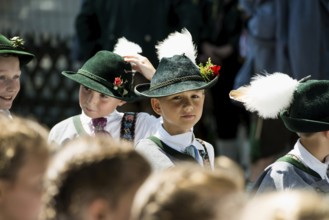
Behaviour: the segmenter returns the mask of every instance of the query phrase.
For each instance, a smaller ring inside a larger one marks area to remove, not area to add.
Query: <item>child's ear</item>
[[[329,139],[329,130],[325,131],[324,132],[326,137]]]
[[[161,115],[161,107],[158,99],[154,98],[151,98],[151,105],[155,113],[158,113],[156,114]]]
[[[122,105],[126,104],[126,101],[120,100],[119,104],[118,105],[118,106],[122,106]]]
[[[87,214],[86,212],[87,219],[94,220],[100,220],[107,219],[109,214],[110,214],[109,204],[110,203],[103,199],[95,199],[95,200],[91,202],[87,208]]]

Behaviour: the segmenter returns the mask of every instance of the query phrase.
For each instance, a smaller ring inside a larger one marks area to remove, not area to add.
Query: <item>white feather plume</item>
[[[118,41],[114,47],[114,48],[113,52],[121,56],[132,55],[134,55],[142,52],[142,48],[137,44],[127,40],[125,37],[121,37],[123,38],[119,38]]]
[[[293,94],[297,87],[299,83],[298,81],[293,79],[286,74],[277,72],[276,73],[264,75],[257,75],[252,78],[250,85],[241,87],[237,90],[233,90],[230,94],[231,98],[241,102],[245,105],[246,109],[252,112],[257,112],[260,117],[265,118],[277,118],[280,111],[281,111],[289,107],[292,102],[293,98]]]
[[[164,40],[160,42],[155,46],[157,50],[158,59],[160,60],[165,57],[171,57],[175,55],[180,55],[184,54],[194,63],[196,63],[197,51],[196,46],[193,42],[192,37],[189,31],[185,28],[183,28],[181,32],[177,32],[172,33]]]

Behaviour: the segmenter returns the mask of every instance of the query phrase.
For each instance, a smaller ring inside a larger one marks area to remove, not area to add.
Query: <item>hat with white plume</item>
[[[132,55],[133,55],[137,54],[142,53],[142,48],[137,44],[127,40],[125,37],[119,38],[114,48],[113,52],[121,56]]]
[[[69,71],[63,71],[62,74],[84,86],[100,93],[128,102],[135,101],[141,98],[133,92],[133,77],[131,64],[127,62],[123,59],[123,56],[128,55],[133,55],[142,52],[141,46],[129,41],[124,37],[119,39],[114,48],[115,52],[112,52],[104,50],[97,52],[94,56],[87,60],[77,72]]]
[[[230,95],[231,99],[239,101],[243,103],[247,110],[253,112],[257,112],[260,117],[265,118],[277,118],[279,115],[288,129],[294,132],[308,133],[329,130],[329,115],[328,111],[329,103],[329,80],[308,80],[308,77],[298,81],[293,79],[284,73],[272,73],[274,74],[258,75],[252,79],[250,85],[242,87],[236,90],[231,90]]]
[[[139,84],[135,88],[135,94],[146,97],[160,97],[172,95],[186,91],[202,89],[208,88],[214,85],[217,81],[220,67],[215,65],[211,65],[210,59],[205,66],[198,66],[195,61],[197,53],[196,48],[192,40],[191,34],[185,28],[180,32],[175,32],[169,35],[164,41],[160,42],[156,45],[157,52],[160,62],[156,71],[150,83]]]
[[[161,42],[158,43],[155,47],[157,50],[157,55],[160,62],[163,57],[168,58],[172,57],[176,55],[183,55],[183,54],[187,57],[196,65],[196,61],[197,53],[196,45],[193,42],[192,37],[189,31],[185,28],[183,28],[181,32],[182,33],[177,32],[171,33],[166,39]]]

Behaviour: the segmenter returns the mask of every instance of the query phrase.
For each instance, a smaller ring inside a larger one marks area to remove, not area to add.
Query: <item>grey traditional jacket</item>
[[[329,193],[329,184],[326,179],[322,179],[321,177],[316,177],[307,173],[306,172],[287,162],[277,161],[268,167],[259,178],[255,184],[254,189],[257,194],[268,191],[274,191],[292,189],[309,189],[319,191],[317,192]]]

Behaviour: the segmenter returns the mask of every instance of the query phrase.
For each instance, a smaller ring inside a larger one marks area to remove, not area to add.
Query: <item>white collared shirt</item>
[[[12,118],[12,116],[9,110],[0,109],[0,114],[2,114],[10,118]]]
[[[185,148],[190,145],[192,144],[194,137],[193,132],[191,131],[181,134],[175,135],[171,135],[162,127],[164,126],[160,126],[159,130],[155,133],[155,136],[159,138],[161,140],[166,144],[172,148],[180,152],[184,152]]]
[[[135,135],[134,142],[137,143],[140,139],[145,138],[152,135],[157,131],[160,126],[161,122],[161,118],[157,118],[147,113],[138,113],[136,120],[135,127]],[[61,145],[68,140],[72,139],[80,135],[75,128],[73,120],[73,116],[62,121],[57,124],[51,129],[48,137],[48,141]],[[124,113],[119,112],[116,110],[107,116],[107,124],[105,130],[115,139],[119,139],[120,137],[121,123]],[[91,118],[87,116],[82,112],[79,116],[83,129],[87,135],[93,135],[93,130]]]
[[[202,144],[197,141],[192,130],[188,132],[181,134],[175,135],[171,135],[162,127],[164,126],[160,126],[158,130],[154,135],[166,144],[177,151],[184,153],[185,150],[188,146],[193,145],[199,150],[204,150],[204,148]],[[214,151],[212,146],[208,143],[207,142],[206,146],[211,166],[212,166],[213,169],[214,159]],[[198,163],[202,165],[203,165],[203,161],[201,156],[199,155],[198,159],[199,157]]]
[[[298,140],[295,145],[293,150],[292,150],[288,153],[295,155],[303,161],[304,165],[305,165],[319,174],[322,178],[322,179],[326,179],[329,183],[329,179],[327,175],[327,170],[329,161],[329,158],[326,158],[326,162],[324,163],[320,161],[315,157],[308,151],[303,146],[300,142],[300,140]]]
[[[123,113],[119,113],[119,112],[115,110],[110,114],[104,117],[105,118],[107,119],[107,123],[104,129],[110,133],[112,137],[116,137],[114,138],[120,137],[120,132],[121,120],[123,116]],[[80,118],[83,128],[86,132],[88,135],[94,134],[94,131],[92,123],[92,118],[89,117],[82,112]]]

